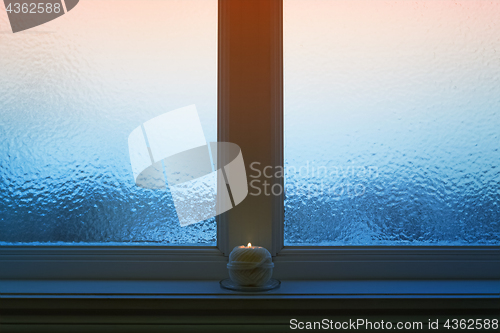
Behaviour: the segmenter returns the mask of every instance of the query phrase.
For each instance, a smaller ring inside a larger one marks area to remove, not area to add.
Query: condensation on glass
[[[285,245],[326,245],[330,246],[369,245],[500,245],[500,1],[338,1],[284,0],[285,101],[285,164],[286,168]]]
[[[0,13],[0,244],[21,244],[214,245],[216,241],[216,224],[214,218],[185,227],[180,226],[169,190],[145,190],[135,185],[129,158],[128,135],[146,121],[171,110],[193,104],[197,107],[207,141],[216,141],[216,82],[217,0],[177,1],[141,1],[82,1],[68,14],[35,28],[12,34],[5,11]]]

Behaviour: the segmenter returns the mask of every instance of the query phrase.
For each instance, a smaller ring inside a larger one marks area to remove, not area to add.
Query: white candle
[[[229,271],[229,275],[232,281],[237,284],[243,286],[262,286],[271,278],[274,265],[272,262],[272,257],[268,250],[262,247],[257,246],[253,246],[249,242],[247,246],[239,246],[234,248],[229,257],[229,262],[227,266]]]

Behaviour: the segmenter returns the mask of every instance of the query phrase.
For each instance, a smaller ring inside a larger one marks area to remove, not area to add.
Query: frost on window
[[[207,141],[216,141],[216,91],[217,1],[196,0],[192,1],[84,1],[65,15],[24,32],[12,33],[6,14],[0,12],[0,211],[0,244],[23,244],[214,245],[216,241],[216,224],[214,218],[181,228],[169,190],[146,190],[135,185],[130,163],[128,137],[131,132],[146,121],[171,110],[195,103]]]
[[[285,0],[284,5],[285,101],[285,162],[286,168],[285,245],[500,245],[500,40],[500,2],[466,1],[305,1]]]

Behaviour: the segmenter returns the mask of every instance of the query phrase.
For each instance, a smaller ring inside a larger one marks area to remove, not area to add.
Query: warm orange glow
[[[252,246],[251,243],[248,243],[247,247],[251,247]]]

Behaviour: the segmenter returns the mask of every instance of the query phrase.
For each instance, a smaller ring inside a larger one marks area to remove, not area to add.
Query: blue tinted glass
[[[214,245],[216,241],[216,222],[212,219],[181,228],[169,191],[143,189],[135,185],[129,156],[128,137],[133,130],[145,122],[169,111],[192,104],[196,105],[207,141],[216,141],[216,89],[217,1],[82,1],[67,14],[45,24],[23,32],[12,33],[5,11],[0,15],[0,244],[40,243],[185,245],[190,244]]]
[[[285,245],[500,245],[500,38],[500,1],[314,1],[286,0],[284,4],[285,94],[285,162],[286,168]]]

